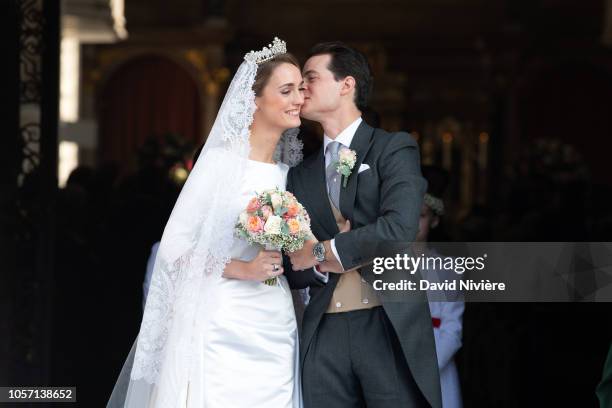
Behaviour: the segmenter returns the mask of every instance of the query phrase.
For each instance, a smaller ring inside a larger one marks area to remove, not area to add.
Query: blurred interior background
[[[246,51],[261,48],[278,35],[302,62],[310,47],[321,40],[342,40],[367,54],[374,73],[374,94],[365,121],[388,130],[408,130],[420,143],[422,164],[443,167],[451,178],[443,196],[448,210],[433,240],[450,241],[610,241],[612,230],[612,0],[296,0],[289,2],[264,0],[9,0],[0,3],[2,53],[1,104],[0,244],[2,280],[0,287],[0,385],[76,385],[81,406],[103,406],[139,328],[142,307],[142,281],[151,245],[159,240],[169,213],[192,164],[193,152],[204,142],[231,76]],[[465,311],[464,346],[458,357],[465,407],[566,406],[597,406],[594,392],[612,337],[612,308],[606,303],[566,304],[468,304]],[[308,155],[321,144],[321,130],[308,122],[301,133]]]

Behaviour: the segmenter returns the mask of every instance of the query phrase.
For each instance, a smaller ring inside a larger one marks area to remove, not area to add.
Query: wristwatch
[[[317,242],[313,247],[313,254],[317,262],[324,262],[325,260],[326,251],[324,246],[322,242]]]

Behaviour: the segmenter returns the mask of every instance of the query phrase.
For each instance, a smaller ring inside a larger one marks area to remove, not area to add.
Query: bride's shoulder
[[[206,151],[205,159],[209,161],[222,162],[230,162],[240,160],[246,160],[241,157],[235,152],[219,147],[213,147]]]

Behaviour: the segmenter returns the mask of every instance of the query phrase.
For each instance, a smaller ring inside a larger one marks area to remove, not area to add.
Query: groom
[[[301,111],[302,117],[321,123],[325,134],[322,148],[288,173],[287,190],[292,191],[310,214],[312,230],[318,241],[310,241],[299,251],[289,254],[290,262],[285,262],[285,273],[293,288],[308,288],[311,297],[303,318],[300,358],[305,408],[384,407],[442,407],[432,324],[425,293],[418,292],[403,296],[374,290],[372,284],[375,279],[412,279],[405,270],[388,269],[381,275],[373,274],[372,262],[374,258],[402,253],[415,238],[426,182],[421,176],[417,143],[405,132],[391,133],[370,126],[361,119],[361,111],[367,104],[371,88],[371,76],[367,60],[361,53],[339,42],[316,44],[303,68],[305,102]],[[335,164],[349,153],[348,148],[357,155],[348,177],[338,174]]]

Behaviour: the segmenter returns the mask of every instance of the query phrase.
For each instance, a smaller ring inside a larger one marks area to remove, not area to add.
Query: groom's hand
[[[293,252],[288,252],[287,255],[289,256],[292,266],[293,270],[305,270],[313,267],[318,264],[318,263],[313,253],[313,247],[318,241],[313,239],[306,241],[301,249],[297,251]]]
[[[345,272],[340,261],[336,257],[334,252],[331,247],[331,241],[324,241],[324,245],[326,250],[326,257],[325,261],[319,264],[318,269],[321,272],[326,272],[341,273]],[[347,232],[351,230],[351,223],[347,219],[343,226],[339,229],[339,233]]]

